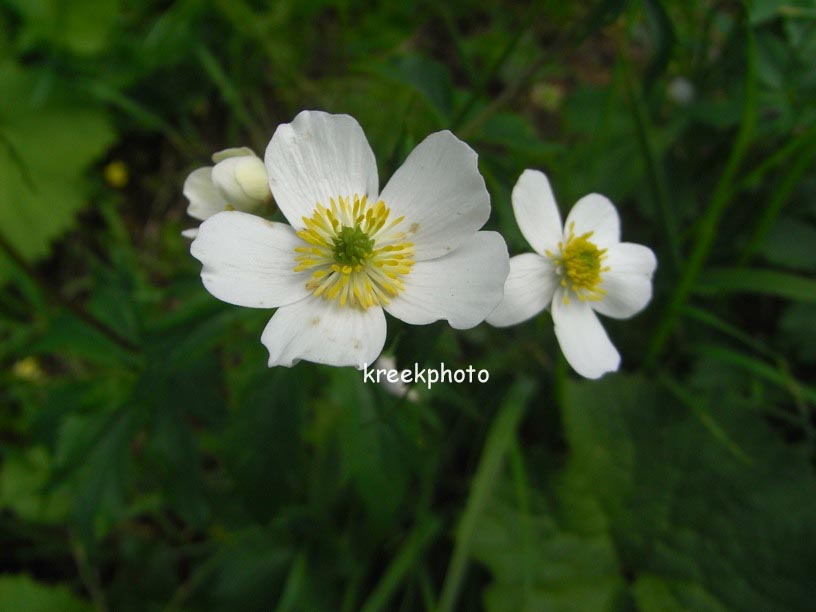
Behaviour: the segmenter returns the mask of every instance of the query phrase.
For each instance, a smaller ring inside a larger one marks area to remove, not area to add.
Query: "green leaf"
[[[709,417],[751,460],[747,462],[715,436],[695,412],[643,378],[616,376],[598,382],[568,382],[561,408],[568,453],[564,467],[541,466],[546,490],[515,491],[505,484],[479,522],[474,550],[494,578],[484,594],[487,610],[632,610],[632,601],[643,611],[700,610],[718,612],[725,610],[807,611],[813,602],[811,572],[816,562],[814,513],[816,509],[816,480],[805,454],[783,442],[755,415],[707,397],[696,400],[718,408]]]
[[[813,224],[790,217],[780,217],[770,231],[761,250],[762,255],[771,263],[803,271],[811,271],[816,270],[816,228]]]
[[[409,85],[422,94],[435,110],[443,123],[450,122],[453,108],[453,90],[451,78],[445,66],[431,59],[418,55],[404,55],[396,58],[380,71],[389,78]]]
[[[61,585],[57,586],[48,585],[37,582],[25,575],[9,575],[0,577],[0,610],[5,610],[17,612],[91,612],[92,608],[89,604],[78,597],[66,586]]]
[[[103,50],[108,42],[119,13],[119,0],[10,0],[9,4],[17,11],[24,23],[22,38],[24,46],[34,44],[42,40],[78,54],[92,54]]]
[[[529,510],[525,512],[509,486],[503,486],[479,521],[474,539],[473,556],[491,570],[493,580],[484,593],[485,608],[491,612],[570,612],[576,610],[611,610],[624,592],[624,584],[612,540],[603,528],[603,518],[597,507],[585,510],[596,517],[589,522],[597,522],[600,527],[578,530],[565,528],[545,505],[541,495],[533,495]],[[531,551],[529,560],[519,551]],[[525,584],[524,575],[530,575],[530,584]]]
[[[816,326],[814,322],[816,318],[816,304],[791,304],[784,312],[779,323],[779,328],[781,339],[788,347],[792,348],[796,355],[803,361],[810,363],[816,362]]]
[[[133,425],[132,414],[125,408],[120,408],[110,414],[76,415],[67,417],[60,432],[55,470],[52,476],[52,484],[62,484],[67,477],[74,486],[74,518],[82,536],[88,541],[105,535],[115,522],[122,519],[126,511],[126,496],[131,485],[129,454]]]
[[[66,519],[70,506],[70,498],[68,490],[64,487],[47,492],[45,490],[50,470],[51,461],[46,450],[42,447],[30,447],[23,453],[10,453],[5,455],[0,470],[0,508],[7,508],[12,510],[21,518],[28,521],[47,523],[57,523]]]
[[[718,293],[754,293],[774,296],[811,303],[816,302],[816,281],[804,277],[789,273],[765,269],[733,268],[720,268],[710,270],[703,274],[697,284],[696,291],[703,294]]]
[[[371,385],[364,382],[362,372],[346,368],[332,370],[331,407],[337,418],[338,428],[337,432],[340,451],[340,466],[343,478],[348,479],[363,501],[371,523],[371,528],[377,530],[386,527],[401,508],[405,494],[407,475],[405,465],[411,456],[404,449],[405,442],[399,434],[393,421],[400,415],[393,409],[384,417],[386,402],[378,403],[375,399]]]
[[[698,585],[692,582],[666,580],[662,577],[645,574],[637,578],[633,586],[634,598],[642,612],[686,612],[690,610],[713,612],[727,612],[729,609],[708,594]]]
[[[617,376],[598,383],[569,384],[563,414],[570,455],[564,481],[569,497],[562,497],[564,516],[576,516],[574,505],[584,499],[594,499],[601,508],[626,573],[636,576],[658,576],[669,585],[689,585],[681,590],[696,602],[711,601],[700,609],[808,610],[812,607],[813,585],[808,576],[816,561],[816,552],[810,544],[816,535],[812,517],[816,509],[816,480],[804,454],[784,444],[756,417],[722,403],[713,417],[753,461],[747,465],[716,440],[691,412],[642,379]]]
[[[507,451],[514,441],[518,424],[523,414],[526,402],[535,388],[534,384],[527,380],[523,380],[516,383],[509,391],[490,429],[456,533],[456,543],[450,560],[438,606],[440,611],[449,611],[454,609],[472,550],[479,536],[479,520],[490,499]]]
[[[0,65],[0,155],[0,231],[25,260],[32,261],[47,254],[52,240],[66,230],[85,201],[86,192],[83,176],[89,165],[102,154],[114,140],[114,133],[107,117],[101,110],[80,101],[71,101],[67,91],[59,90],[47,98],[42,99],[41,84],[33,71],[25,71],[10,62]],[[0,258],[0,283],[7,274],[7,262]]]

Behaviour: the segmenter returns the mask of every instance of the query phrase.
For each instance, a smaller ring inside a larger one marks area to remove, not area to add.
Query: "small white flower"
[[[402,398],[403,396],[409,401],[415,403],[419,401],[419,395],[416,390],[411,388],[398,377],[396,382],[389,381],[387,377],[381,379],[380,383],[384,390],[391,395]],[[401,373],[396,367],[396,361],[393,356],[383,354],[378,358],[373,367],[376,370],[395,371],[399,377]]]
[[[669,82],[666,89],[669,99],[681,106],[686,106],[692,103],[696,96],[696,90],[692,82],[686,78],[678,75]]]
[[[620,357],[595,313],[619,319],[629,318],[643,309],[652,297],[652,276],[657,264],[654,253],[645,246],[620,241],[620,222],[614,205],[603,195],[589,193],[575,204],[562,227],[559,212],[547,177],[539,171],[525,170],[512,191],[512,201],[515,217],[521,232],[536,252],[512,257],[503,302],[487,319],[488,323],[500,327],[517,324],[534,316],[551,305],[556,336],[568,362],[582,376],[595,379],[619,367]]]
[[[489,199],[474,151],[448,131],[432,134],[419,144],[380,194],[375,158],[359,124],[352,117],[304,110],[289,124],[278,126],[266,150],[265,162],[274,199],[291,226],[236,211],[218,213],[203,223],[190,252],[203,263],[202,280],[210,293],[227,302],[248,307],[278,308],[260,338],[270,352],[269,365],[291,366],[301,359],[338,366],[351,365],[360,368],[377,360],[387,335],[384,311],[410,324],[427,324],[444,318],[457,330],[478,325],[499,304],[509,267],[506,245],[499,233],[478,231],[490,215]]]
[[[247,147],[226,149],[213,154],[212,159],[215,165],[195,169],[185,180],[183,194],[189,201],[187,212],[191,217],[203,221],[219,212],[232,209],[251,213],[256,212],[273,200],[264,163]],[[194,228],[181,232],[185,237],[194,238],[199,230]]]

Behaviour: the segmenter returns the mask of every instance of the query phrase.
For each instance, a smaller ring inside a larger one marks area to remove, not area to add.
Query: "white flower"
[[[395,371],[398,376],[395,382],[391,382],[386,376],[381,379],[380,383],[384,390],[391,395],[402,398],[403,396],[409,401],[415,403],[419,401],[419,395],[417,391],[411,388],[398,377],[401,373],[396,366],[396,361],[393,356],[382,354],[376,361],[373,367],[376,370],[384,370],[387,372]]]
[[[526,321],[551,305],[556,336],[568,362],[581,376],[597,379],[607,372],[617,370],[621,359],[595,313],[619,319],[629,318],[644,308],[652,297],[652,276],[657,264],[653,251],[643,245],[620,242],[620,222],[614,205],[603,195],[590,194],[580,199],[571,210],[562,229],[559,212],[547,177],[539,171],[525,170],[512,191],[512,202],[516,220],[523,235],[536,252],[512,257],[503,302],[486,320],[498,328]]]
[[[272,201],[266,170],[262,160],[248,147],[226,149],[216,153],[211,157],[216,166],[208,166],[196,169],[185,180],[183,194],[190,201],[186,212],[192,217],[203,221],[219,212],[232,209],[247,212],[256,212]],[[181,232],[185,237],[194,238],[198,230],[194,228]]]
[[[265,308],[279,307],[260,338],[270,352],[269,365],[293,366],[300,359],[337,366],[352,365],[358,368],[373,363],[382,350],[386,334],[384,311],[410,324],[427,324],[444,318],[457,330],[478,325],[499,304],[509,267],[505,241],[496,232],[479,232],[490,213],[489,199],[474,151],[448,131],[432,134],[419,144],[380,194],[375,158],[359,124],[349,116],[304,110],[289,124],[278,126],[266,150],[265,162],[274,199],[291,226],[235,211],[216,214],[203,223],[190,252],[203,263],[202,277],[205,287],[217,298],[237,305]]]
[[[684,77],[679,76],[672,79],[668,84],[666,89],[668,97],[675,103],[681,106],[686,106],[692,103],[696,96],[696,89],[691,81]]]

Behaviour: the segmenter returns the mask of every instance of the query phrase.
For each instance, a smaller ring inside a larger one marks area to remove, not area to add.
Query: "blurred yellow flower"
[[[45,377],[44,373],[35,357],[29,356],[15,363],[12,367],[12,374],[17,378],[30,382],[37,382],[42,381]]]
[[[121,160],[113,160],[105,166],[103,172],[105,180],[111,187],[118,189],[125,187],[128,183],[129,179],[129,173],[128,168],[125,162]]]

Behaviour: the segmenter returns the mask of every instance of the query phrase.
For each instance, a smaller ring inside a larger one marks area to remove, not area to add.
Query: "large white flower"
[[[657,264],[654,253],[645,246],[620,241],[620,222],[614,205],[603,195],[589,194],[575,204],[562,227],[559,212],[547,177],[539,171],[525,170],[512,191],[512,203],[517,223],[523,235],[536,252],[512,257],[503,302],[486,320],[496,327],[513,325],[533,317],[550,305],[556,336],[568,362],[582,376],[595,379],[618,368],[621,359],[595,313],[621,319],[632,317],[647,305],[652,295],[652,276]]]
[[[189,201],[187,212],[191,217],[203,221],[217,213],[227,210],[237,210],[247,212],[257,212],[273,200],[264,163],[247,146],[222,150],[213,154],[212,159],[215,165],[198,168],[189,174],[184,184],[183,194]],[[194,238],[199,230],[194,228],[181,232],[185,237]]]
[[[432,134],[416,147],[382,192],[378,190],[377,162],[360,126],[352,117],[304,110],[291,123],[278,126],[266,150],[265,162],[274,199],[291,226],[235,211],[219,213],[205,221],[191,247],[192,254],[203,263],[202,278],[206,288],[217,298],[238,305],[264,308],[279,307],[260,338],[270,352],[269,365],[291,366],[301,359],[338,366],[351,365],[360,368],[375,361],[382,349],[386,334],[384,311],[410,324],[426,324],[445,318],[455,329],[473,328],[499,304],[510,265],[505,242],[498,233],[478,231],[490,215],[489,199],[474,151],[448,131]]]

